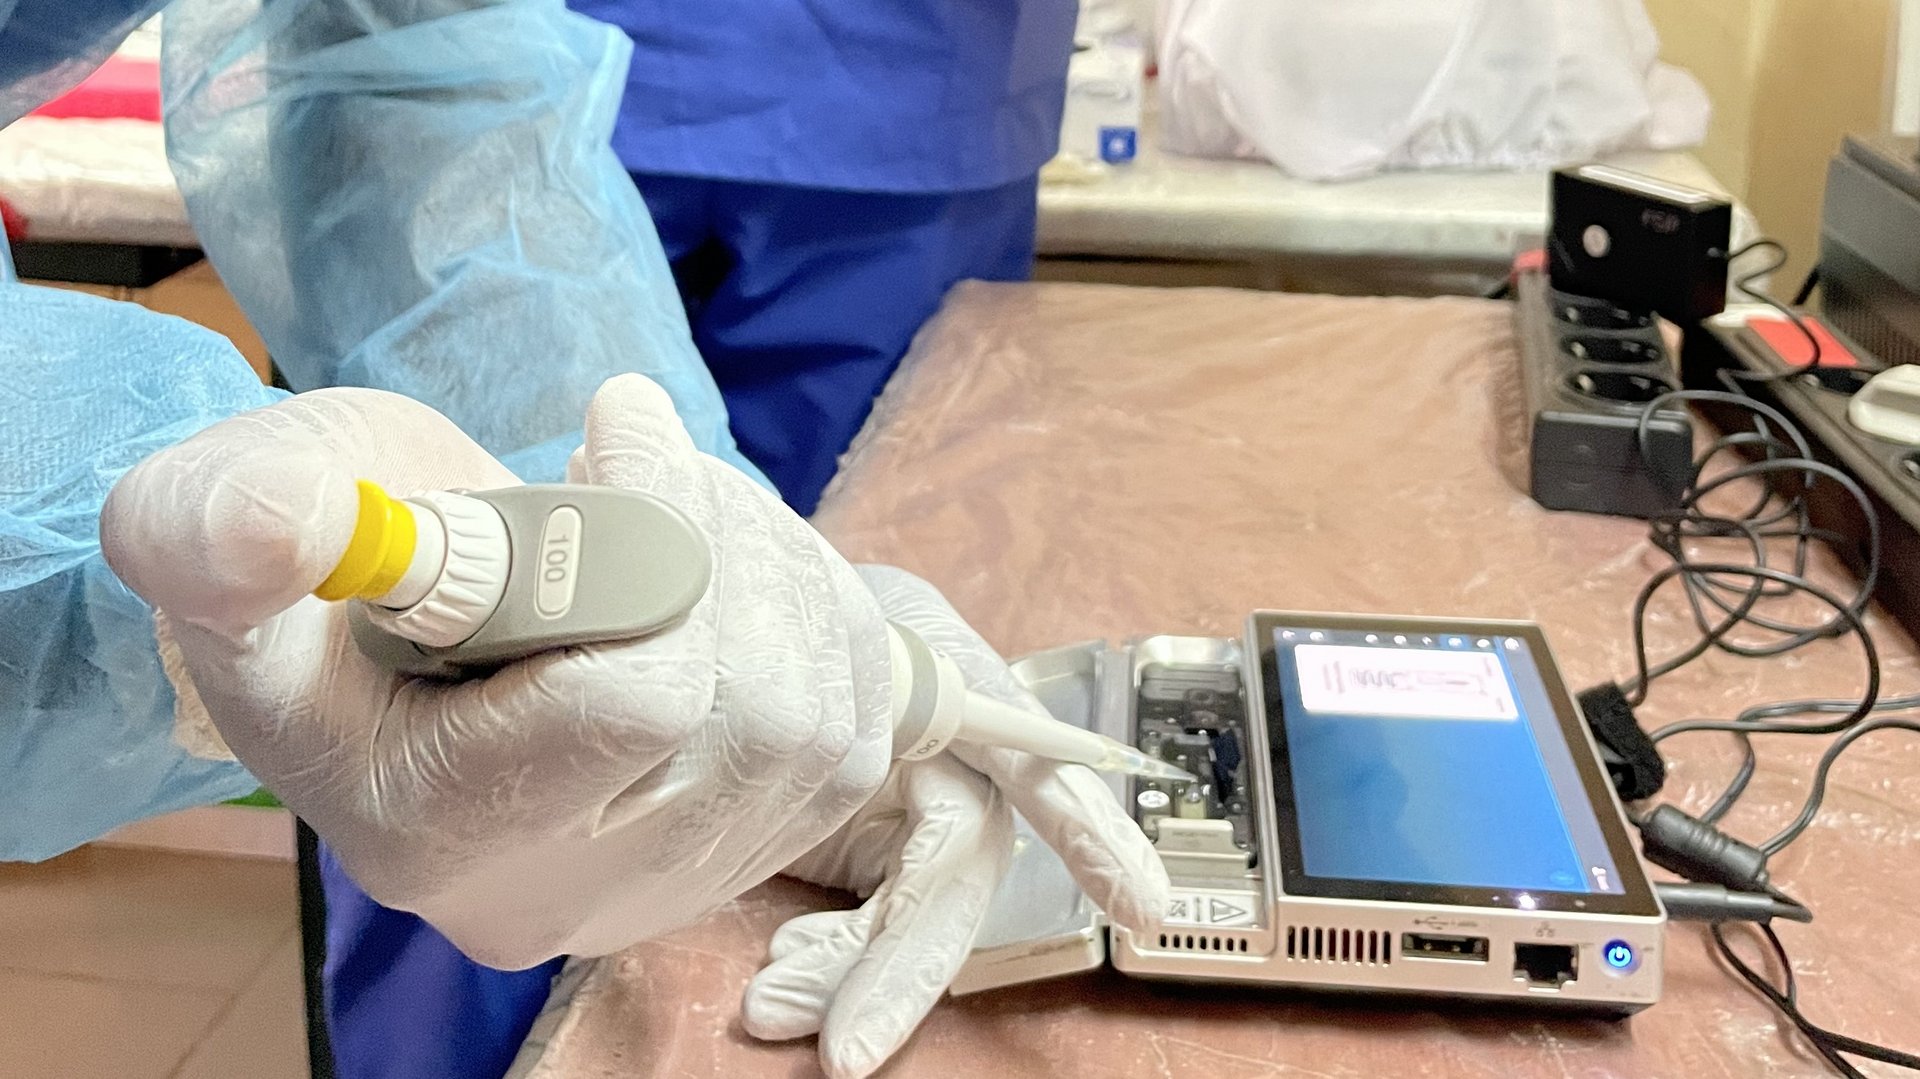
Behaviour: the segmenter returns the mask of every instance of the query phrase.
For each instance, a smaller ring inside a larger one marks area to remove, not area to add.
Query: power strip
[[[1892,442],[1860,432],[1847,418],[1850,395],[1835,386],[1858,385],[1858,373],[1879,368],[1867,352],[1808,312],[1797,312],[1823,339],[1822,366],[1834,368],[1829,374],[1855,377],[1747,379],[1741,384],[1748,394],[1783,411],[1807,437],[1816,459],[1848,473],[1869,494],[1880,520],[1883,565],[1895,568],[1879,575],[1878,598],[1912,633],[1920,634],[1920,577],[1898,568],[1920,564],[1920,447]],[[1690,341],[1685,361],[1688,384],[1705,389],[1724,389],[1718,370],[1728,368],[1758,376],[1780,376],[1804,362],[1788,344],[1799,333],[1774,315],[1735,310],[1711,320],[1698,349]],[[1866,521],[1853,501],[1832,484],[1816,485],[1808,502],[1814,525],[1844,538],[1850,550],[1867,542]],[[1702,401],[1700,411],[1726,431],[1751,427],[1751,415],[1730,407]],[[1775,345],[1786,348],[1785,358]]]
[[[1680,387],[1676,367],[1651,316],[1630,312],[1607,301],[1570,295],[1554,289],[1542,272],[1522,271],[1514,281],[1514,317],[1526,398],[1530,496],[1545,508],[1650,518],[1673,509],[1691,464],[1693,428],[1689,414],[1679,406],[1661,406],[1646,420],[1644,448],[1640,425],[1648,403]]]

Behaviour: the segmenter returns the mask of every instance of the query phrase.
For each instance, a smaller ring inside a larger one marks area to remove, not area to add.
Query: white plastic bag
[[[1704,135],[1710,108],[1703,89],[1690,74],[1658,61],[1658,38],[1638,0],[1162,0],[1158,33],[1163,141],[1168,150],[1193,156],[1262,158],[1304,179],[1344,179],[1395,168],[1540,168],[1630,149],[1671,149],[1696,144]]]

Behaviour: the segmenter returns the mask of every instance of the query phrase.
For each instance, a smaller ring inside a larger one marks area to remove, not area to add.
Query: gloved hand
[[[695,451],[664,392],[639,375],[612,379],[593,398],[571,479],[652,493],[682,509],[714,544],[715,581],[683,624],[649,639],[545,653],[459,685],[405,679],[374,666],[351,642],[343,607],[310,597],[343,552],[357,515],[356,478],[371,479],[399,497],[429,489],[504,487],[515,478],[439,414],[403,397],[366,390],[315,391],[220,423],[134,467],[112,491],[101,516],[104,551],[114,571],[165,615],[192,685],[235,755],[335,848],[350,874],[379,902],[421,914],[473,958],[496,967],[523,968],[562,953],[598,955],[687,923],[785,867],[839,829],[885,780],[891,755],[889,654],[881,612],[867,587],[807,524],[739,471]]]
[[[789,868],[788,875],[869,896],[858,910],[806,914],[785,924],[772,941],[770,963],[750,983],[743,1002],[745,1028],[755,1037],[776,1041],[819,1033],[822,1064],[832,1079],[867,1077],[900,1048],[950,984],[969,952],[1011,856],[1014,828],[1010,806],[1018,809],[1038,836],[1059,854],[1081,888],[1119,925],[1143,931],[1156,927],[1166,911],[1169,883],[1159,858],[1103,780],[1087,767],[1059,764],[1016,751],[957,743],[927,761],[898,764],[879,795],[834,837]],[[860,566],[888,618],[907,627],[955,661],[971,688],[1045,716],[1046,712],[997,655],[929,584],[897,568]]]

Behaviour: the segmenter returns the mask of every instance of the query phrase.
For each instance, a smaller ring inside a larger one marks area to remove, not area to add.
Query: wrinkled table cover
[[[1341,299],[1215,290],[964,284],[917,341],[815,520],[850,559],[895,562],[930,579],[1008,656],[1075,641],[1170,632],[1235,635],[1252,607],[1528,618],[1543,623],[1573,687],[1631,673],[1628,604],[1656,565],[1640,522],[1544,512],[1515,489],[1510,382],[1515,361],[1506,306],[1471,300]],[[1463,1005],[1154,985],[1105,972],[942,1003],[886,1074],[920,1076],[1462,1077],[1825,1076],[1822,1064],[1713,955],[1703,929],[1683,925],[1670,934],[1665,1001],[1625,1023]],[[1818,911],[1816,923],[1781,927],[1814,1020],[1860,1037],[1920,1048],[1920,738],[1892,731],[1866,738],[1838,766],[1818,825],[1774,862],[1774,878]],[[585,968],[531,1074],[544,1078],[818,1074],[812,1041],[772,1047],[752,1043],[738,1026],[738,997],[782,919],[835,897],[776,880],[695,927]],[[1752,702],[1857,691],[1860,664],[1850,647],[1830,643],[1782,660],[1755,662],[1714,655],[1656,683],[1644,720],[1730,716]],[[1824,738],[1760,739],[1762,769],[1728,827],[1751,842],[1772,834],[1797,809]],[[1665,744],[1676,770],[1666,792],[1698,811],[1737,762],[1728,736],[1696,733]],[[1882,618],[1877,624],[1891,692],[1920,688],[1914,645]],[[1657,652],[1683,639],[1677,600],[1653,628]]]

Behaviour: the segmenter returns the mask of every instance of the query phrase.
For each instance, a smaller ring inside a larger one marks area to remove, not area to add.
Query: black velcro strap
[[[1601,755],[1616,791],[1625,800],[1634,801],[1650,797],[1662,787],[1666,772],[1664,763],[1655,746],[1639,725],[1624,693],[1616,683],[1606,683],[1578,694],[1578,703],[1601,750]]]

